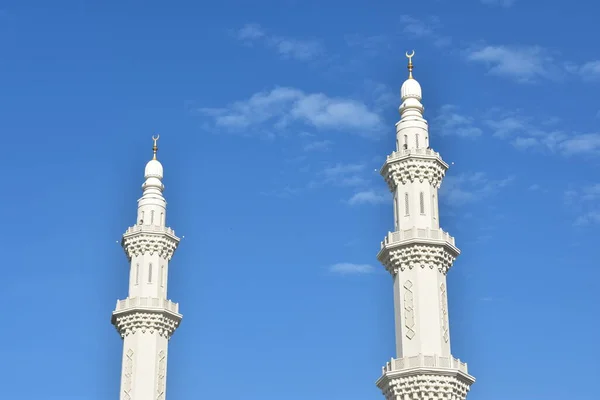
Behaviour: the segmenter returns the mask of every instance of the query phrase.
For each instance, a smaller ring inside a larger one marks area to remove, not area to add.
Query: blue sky
[[[391,278],[375,259],[380,242],[393,223],[391,200],[377,171],[393,148],[400,85],[406,77],[405,51],[415,49],[415,76],[422,84],[432,146],[452,165],[442,186],[441,226],[455,236],[462,253],[448,276],[452,353],[467,362],[476,379],[469,400],[593,399],[600,370],[596,243],[600,219],[600,130],[600,61],[596,2],[503,0],[433,1],[221,1],[211,4],[192,1],[3,1],[0,7],[0,129],[1,135],[3,281],[6,319],[1,333],[3,392],[8,399],[117,399],[122,343],[109,320],[116,300],[127,295],[127,260],[117,242],[127,227],[134,224],[144,165],[151,158],[151,134],[161,134],[159,156],[164,166],[169,225],[184,238],[171,264],[169,293],[185,316],[170,345],[168,398],[289,399],[382,399],[374,383],[394,349]]]

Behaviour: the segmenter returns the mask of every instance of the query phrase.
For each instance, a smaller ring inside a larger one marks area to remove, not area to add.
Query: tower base
[[[468,374],[466,364],[450,357],[427,356],[419,355],[398,359],[393,359],[383,367],[383,373],[376,383],[381,390],[387,400],[465,400],[471,385],[475,382],[475,378]]]

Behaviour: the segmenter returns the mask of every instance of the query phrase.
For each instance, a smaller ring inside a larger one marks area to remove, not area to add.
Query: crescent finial
[[[153,154],[153,159],[156,160],[157,151],[158,149],[157,142],[160,137],[158,133],[155,137],[153,134],[152,139],[154,142],[153,146],[153,150],[154,156]]]
[[[407,51],[406,53],[406,57],[407,57],[409,61],[408,61],[409,79],[411,79],[413,78],[412,73],[413,68],[412,59],[413,55],[414,57],[415,52],[413,49],[410,55]]]

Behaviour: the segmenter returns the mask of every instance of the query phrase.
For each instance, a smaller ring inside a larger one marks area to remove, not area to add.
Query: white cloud
[[[390,201],[390,196],[386,192],[379,193],[373,190],[367,190],[355,193],[348,201],[348,204],[351,205],[374,204],[373,205],[385,203]]]
[[[320,181],[318,182],[312,182],[311,186],[318,186],[324,184],[332,184],[338,186],[360,186],[364,185],[368,182],[363,176],[365,169],[365,164],[345,164],[339,163],[335,165],[324,169],[319,173]]]
[[[247,24],[237,32],[237,38],[241,40],[256,40],[265,36],[265,34],[260,25],[256,24]]]
[[[538,184],[533,184],[528,187],[528,190],[533,191],[538,191],[542,189],[540,185]]]
[[[515,2],[517,0],[481,0],[481,3],[486,4],[484,5],[498,6],[507,8],[512,6]]]
[[[303,147],[304,151],[327,151],[333,143],[332,141],[328,140],[323,140],[319,141],[314,141],[310,143],[307,144]]]
[[[383,124],[380,115],[371,109],[365,103],[352,99],[337,97],[329,97],[322,93],[306,93],[298,89],[286,87],[278,87],[268,92],[260,92],[253,95],[247,100],[235,102],[224,108],[199,108],[200,113],[213,119],[216,127],[248,134],[250,129],[259,127],[268,124],[277,130],[282,131],[292,123],[299,123],[320,130],[330,130],[349,131],[366,137],[381,134]]]
[[[600,211],[590,211],[581,215],[574,221],[574,225],[577,226],[583,226],[600,223]]]
[[[441,107],[436,116],[433,118],[432,123],[436,132],[438,132],[442,135],[453,135],[463,137],[476,137],[482,135],[482,130],[476,126],[473,118],[459,114],[456,106],[447,104]]]
[[[549,51],[539,46],[486,46],[481,48],[473,49],[467,51],[467,60],[484,64],[488,67],[488,72],[491,74],[510,78],[522,83],[529,83],[537,81],[541,78],[548,79],[557,79],[560,75],[561,71],[555,64],[554,58]]]
[[[573,224],[580,227],[588,225],[600,224],[600,207],[598,203],[600,200],[600,183],[596,183],[585,186],[575,190],[572,189],[565,192],[565,203],[569,209],[578,214]]]
[[[595,81],[600,80],[600,60],[590,61],[585,63],[578,67],[571,67],[571,71],[576,73],[580,75],[583,80],[590,81]]]
[[[492,180],[487,178],[483,172],[476,173],[467,173],[457,176],[447,176],[443,182],[440,191],[440,199],[450,205],[454,206],[458,206],[479,201],[485,198],[497,193],[514,181],[514,177],[509,177],[498,180]]]
[[[450,37],[439,34],[438,29],[440,24],[438,18],[434,17],[429,17],[426,21],[418,19],[408,15],[402,15],[400,18],[400,23],[403,27],[403,32],[415,38],[427,39],[431,39],[434,45],[440,47],[449,45],[451,41]]]
[[[458,113],[456,107],[451,105],[445,105],[440,110],[438,114],[432,121],[433,128],[445,135],[456,135],[466,137],[472,137],[479,136],[484,130],[476,125],[476,121],[481,119],[483,128],[491,130],[492,135],[498,138],[507,140],[516,148],[520,150],[533,150],[569,156],[600,155],[600,133],[593,133],[563,132],[555,127],[561,121],[556,118],[549,118],[537,120],[523,115],[518,112],[509,112],[493,109],[483,114],[482,118],[474,118],[470,116]]]
[[[323,45],[317,40],[304,40],[284,37],[276,35],[268,35],[261,26],[254,23],[244,25],[237,33],[236,37],[248,44],[255,42],[260,42],[266,46],[275,50],[284,58],[291,58],[303,61],[311,60],[322,54],[324,51]]]
[[[329,270],[334,273],[341,274],[367,274],[371,273],[375,271],[375,269],[372,265],[366,264],[342,263],[338,263],[329,267]]]

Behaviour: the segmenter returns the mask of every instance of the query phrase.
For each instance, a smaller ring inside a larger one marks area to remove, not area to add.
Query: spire
[[[152,140],[154,141],[153,148],[153,160],[156,160],[157,158],[157,153],[158,149],[157,142],[160,136],[157,134],[156,136],[152,136]]]
[[[401,90],[401,97],[402,103],[399,109],[402,118],[407,117],[414,117],[412,116],[422,117],[424,109],[421,102],[422,96],[422,91],[419,83],[412,75],[413,67],[412,59],[416,53],[413,49],[411,53],[406,52],[405,54],[408,59],[408,67],[409,75],[402,85]]]
[[[408,79],[413,79],[412,70],[413,70],[412,57],[414,56],[415,52],[413,49],[411,54],[410,54],[407,52],[405,53],[407,58],[408,58],[408,67],[409,75]]]

